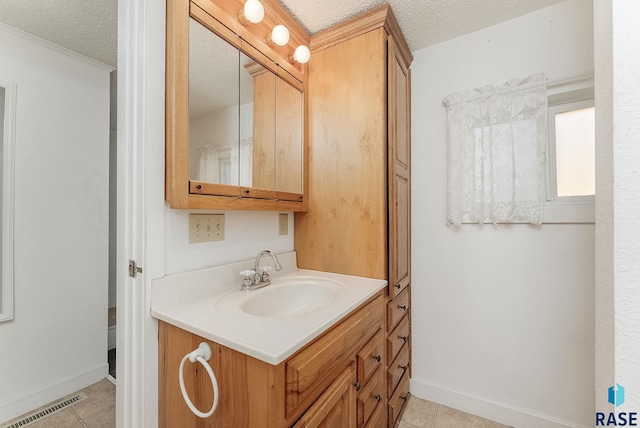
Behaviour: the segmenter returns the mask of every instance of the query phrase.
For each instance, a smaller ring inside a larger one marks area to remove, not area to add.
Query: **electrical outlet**
[[[189,243],[197,243],[215,241],[220,241],[224,240],[225,223],[224,218],[224,214],[189,214]]]
[[[287,213],[280,213],[279,216],[279,235],[288,235],[288,228],[289,222]]]

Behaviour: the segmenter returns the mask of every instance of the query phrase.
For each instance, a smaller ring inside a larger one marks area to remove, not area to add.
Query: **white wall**
[[[595,329],[595,403],[597,411],[611,410],[606,390],[616,382],[615,367],[615,319],[614,288],[613,193],[613,62],[612,25],[612,0],[595,0],[594,5],[594,32],[596,127],[596,255],[595,263],[596,277],[595,312],[596,316]]]
[[[0,26],[0,74],[3,80],[17,83],[16,143],[15,148],[15,293],[14,320],[0,324],[0,421],[4,421],[94,382],[107,374],[108,159],[109,141],[109,70],[89,61],[81,61],[74,55],[39,44],[7,27]]]
[[[637,123],[640,112],[640,78],[637,73],[640,68],[640,59],[637,54],[640,49],[640,33],[637,29],[637,23],[640,18],[640,3],[631,1],[612,1],[613,33],[613,95],[613,116],[614,178],[613,182],[614,232],[613,236],[615,276],[614,284],[615,296],[615,345],[616,356],[615,369],[616,381],[627,388],[625,408],[619,407],[617,411],[640,411],[640,293],[638,288],[640,277],[640,224],[638,224],[640,175],[637,170],[640,163],[640,130]]]
[[[598,270],[596,316],[596,396],[597,410],[603,412],[640,412],[640,294],[637,289],[640,276],[640,244],[637,214],[640,209],[638,165],[640,161],[640,132],[637,126],[637,119],[640,114],[640,101],[637,95],[640,90],[640,79],[637,73],[640,63],[637,53],[640,48],[640,34],[637,30],[637,23],[640,18],[640,4],[632,1],[596,0],[596,86],[598,169],[598,183],[604,191],[599,195],[597,217],[598,225],[596,258]],[[615,382],[625,387],[626,402],[621,406],[616,408],[606,402],[607,390]]]
[[[416,52],[412,70],[412,183],[413,345],[414,363],[411,388],[414,394],[511,425],[522,427],[592,426],[594,414],[594,224],[545,224],[541,228],[525,225],[467,225],[457,228],[446,226],[446,113],[441,101],[447,94],[544,72],[551,82],[593,72],[593,23],[592,2],[583,0],[571,0],[483,30]]]
[[[225,241],[192,244],[188,243],[188,211],[165,208],[165,274],[171,274],[253,258],[262,250],[269,249],[277,253],[293,251],[293,214],[289,212],[289,234],[284,236],[278,236],[278,212],[226,211],[217,211],[225,214]],[[203,211],[191,211],[196,214]]]

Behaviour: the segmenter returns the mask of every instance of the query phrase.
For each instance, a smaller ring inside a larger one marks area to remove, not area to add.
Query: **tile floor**
[[[501,424],[442,405],[411,396],[398,428],[510,428],[505,425]]]
[[[83,392],[87,395],[87,399],[68,407],[29,426],[29,428],[115,428],[115,384],[105,379],[78,392]],[[504,425],[462,412],[446,406],[437,404],[411,396],[398,428],[510,428]],[[20,420],[24,415],[14,420]]]
[[[28,426],[28,428],[115,428],[115,399],[116,389],[114,383],[104,378],[103,380],[71,395],[69,397],[83,391],[87,395],[87,399],[76,403],[64,409],[46,417]],[[25,415],[12,420],[9,424],[22,419]],[[34,411],[39,411],[49,406],[44,406]]]

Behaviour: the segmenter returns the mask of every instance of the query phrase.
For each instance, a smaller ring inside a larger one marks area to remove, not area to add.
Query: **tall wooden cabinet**
[[[309,64],[308,87],[309,159],[308,182],[308,212],[295,214],[295,243],[299,267],[310,269],[385,279],[389,282],[385,320],[386,404],[388,426],[396,425],[407,398],[411,363],[410,306],[410,69],[412,56],[390,7],[384,5],[316,35],[311,38],[312,60]]]

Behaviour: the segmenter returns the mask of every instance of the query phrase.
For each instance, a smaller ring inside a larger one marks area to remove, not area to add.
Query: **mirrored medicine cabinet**
[[[244,37],[221,23],[211,13],[220,11],[214,8],[206,10],[199,6],[214,4],[209,0],[186,2],[182,0],[169,0],[167,30],[166,163],[166,198],[172,208],[203,209],[244,209],[304,211],[305,138],[304,133],[304,85],[287,70],[260,51]]]

